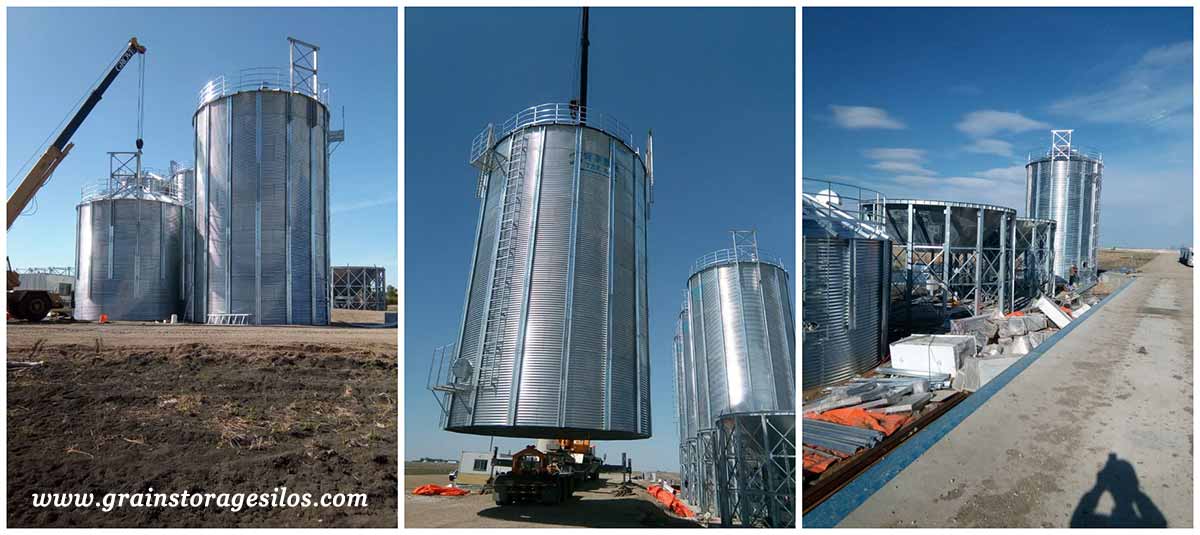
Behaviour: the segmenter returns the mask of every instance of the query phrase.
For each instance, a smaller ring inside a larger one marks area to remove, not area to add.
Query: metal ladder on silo
[[[504,350],[508,317],[509,302],[512,294],[513,276],[517,253],[517,239],[523,196],[526,144],[526,139],[522,132],[515,132],[512,137],[512,145],[509,157],[505,163],[506,177],[505,193],[498,239],[490,302],[485,327],[485,340],[481,357],[477,387],[494,387],[500,358]]]

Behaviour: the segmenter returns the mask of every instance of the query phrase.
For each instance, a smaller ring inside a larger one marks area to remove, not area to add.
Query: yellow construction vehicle
[[[20,183],[7,202],[7,225],[6,230],[10,230],[16,220],[38,192],[48,181],[56,168],[69,153],[73,146],[70,139],[97,104],[116,77],[136,54],[144,56],[146,50],[135,37],[130,39],[127,46],[102,80],[92,91],[90,95]],[[58,294],[44,290],[20,290],[20,276],[13,271],[9,262],[7,268],[7,309],[11,316],[29,321],[41,321],[51,309],[61,307],[63,302]],[[139,131],[136,143],[139,152],[143,146],[140,129],[141,106],[139,105]],[[139,100],[143,97],[139,91]]]

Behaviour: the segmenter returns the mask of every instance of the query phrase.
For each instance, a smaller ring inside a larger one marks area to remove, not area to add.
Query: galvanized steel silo
[[[808,389],[836,383],[876,367],[885,353],[888,328],[888,298],[890,290],[891,248],[880,217],[864,218],[860,213],[863,199],[875,202],[883,199],[877,192],[843,184],[805,178],[805,188],[814,191],[802,193],[803,272],[804,288],[802,305],[804,324],[803,369],[802,388]]]
[[[724,415],[754,413],[794,413],[795,383],[795,338],[789,277],[782,260],[759,252],[753,231],[733,231],[733,247],[705,255],[693,264],[687,285],[687,299],[677,325],[681,340],[679,389],[684,399],[678,408],[681,422],[680,453],[682,468],[690,483],[684,490],[685,498],[700,512],[716,514],[719,499],[717,486],[718,438],[716,421]]]
[[[646,231],[652,192],[652,166],[633,145],[631,133],[617,121],[592,110],[566,104],[547,104],[526,109],[500,125],[489,125],[473,142],[470,161],[481,169],[478,192],[482,203],[460,337],[446,384],[438,388],[447,394],[446,430],[465,433],[533,438],[640,439],[651,435],[647,295]]]
[[[694,264],[688,280],[687,327],[690,332],[691,363],[695,382],[700,385],[694,395],[697,429],[711,428],[716,418],[724,414],[759,411],[794,410],[795,337],[788,274],[781,259],[759,253],[756,246],[743,246],[735,235],[735,247],[714,252],[704,256]]]
[[[329,112],[326,106],[327,92],[317,91],[315,79],[303,85],[273,69],[244,71],[236,84],[219,77],[205,86],[193,119],[196,155],[194,196],[196,207],[194,267],[190,314],[193,321],[227,321],[231,316],[253,324],[301,324],[324,325],[329,323],[328,185]]]
[[[102,313],[112,320],[163,320],[182,311],[180,275],[184,213],[182,193],[170,178],[140,169],[140,162],[131,175],[116,174],[102,182],[85,187],[82,200],[77,207],[76,283],[74,317],[83,320],[97,320]]]
[[[1044,153],[1030,156],[1026,168],[1026,213],[1027,217],[1054,220],[1057,224],[1054,239],[1054,274],[1065,280],[1069,278],[1070,268],[1075,265],[1081,282],[1093,282],[1097,280],[1097,255],[1099,239],[1100,198],[1104,163],[1101,153],[1081,149],[1071,145],[1072,130],[1053,130],[1051,148]]]

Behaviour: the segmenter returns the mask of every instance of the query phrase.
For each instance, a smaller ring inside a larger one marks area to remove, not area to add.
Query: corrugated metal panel
[[[635,184],[634,214],[636,219],[635,226],[636,260],[634,267],[637,297],[637,359],[639,414],[638,432],[648,435],[652,434],[650,370],[647,271],[647,225],[649,212],[648,193],[648,186],[644,167],[638,164],[633,154],[629,153],[631,164],[634,170]]]
[[[1067,279],[1071,265],[1076,265],[1082,280],[1095,280],[1099,222],[1099,193],[1101,188],[1103,165],[1100,161],[1074,154],[1069,161],[1061,159],[1052,161],[1048,158],[1031,161],[1026,167],[1027,180],[1026,211],[1030,218],[1051,219],[1056,221],[1054,271],[1057,276]]]
[[[197,209],[194,303],[193,319],[204,322],[206,314],[251,314],[252,321],[264,324],[328,324],[328,262],[327,245],[326,134],[329,111],[306,96],[275,91],[247,91],[205,104],[196,114],[197,168],[194,190]]]
[[[527,181],[527,188],[536,189],[537,204],[529,203],[536,213],[536,234],[534,238],[525,334],[516,421],[517,425],[560,426],[563,339],[570,226],[562,224],[570,218],[573,184],[570,159],[560,157],[569,155],[575,140],[566,132],[556,132],[548,139],[545,130],[538,128],[529,133],[527,158],[533,179]],[[551,150],[561,156],[555,158],[547,157]]]
[[[312,322],[312,285],[311,214],[312,208],[311,139],[309,98],[298,94],[291,94],[291,134],[289,159],[289,206],[291,234],[291,310],[293,323],[307,324]]]
[[[803,389],[814,388],[846,379],[877,366],[881,355],[882,292],[885,284],[881,254],[886,254],[881,240],[850,240],[806,235],[803,240],[804,252],[804,318],[806,329],[802,354],[804,363]]]
[[[257,314],[256,236],[258,191],[257,126],[258,118],[256,93],[243,93],[233,96],[231,151],[231,190],[230,239],[231,293],[229,299],[231,313],[248,314]]]
[[[260,192],[261,220],[260,239],[261,269],[261,323],[266,324],[282,324],[287,322],[287,239],[286,224],[288,216],[286,190],[288,153],[287,140],[287,100],[285,96],[262,93],[261,172]]]
[[[692,366],[692,372],[688,374],[695,391],[693,399],[694,412],[693,433],[709,428],[713,419],[710,391],[708,348],[703,310],[706,306],[705,291],[702,277],[694,276],[689,280],[689,327],[691,331],[692,351],[689,360]],[[723,345],[717,334],[714,350],[720,352]]]
[[[627,253],[612,256],[613,279],[611,288],[610,309],[612,380],[611,384],[610,425],[617,430],[637,431],[637,399],[636,290],[634,267],[636,259],[634,252],[634,230],[632,170],[628,164],[628,150],[622,147],[613,152],[614,161],[615,183],[613,195],[613,250]]]
[[[695,407],[695,423],[689,423],[688,437],[710,428],[721,415],[736,412],[792,410],[794,406],[795,355],[792,350],[794,338],[786,271],[776,265],[754,261],[739,261],[709,266],[689,278],[689,300],[686,314],[688,325],[693,331],[691,336],[694,358],[685,360],[684,377],[695,386],[688,393],[688,405]]]
[[[725,303],[719,283],[719,271],[714,267],[699,274],[703,308],[692,314],[700,314],[700,324],[703,329],[704,353],[697,357],[705,359],[705,373],[707,377],[707,418],[698,422],[702,429],[712,428],[713,421],[729,404],[729,389],[727,364],[730,341],[726,340],[725,321],[723,314]]]
[[[773,314],[767,314],[765,320],[767,326],[769,350],[771,355],[790,355],[792,358],[771,358],[771,370],[775,396],[774,405],[787,410],[794,410],[795,388],[794,345],[794,319],[791,312],[787,273],[775,266],[760,263],[758,267],[763,290],[762,295],[766,311],[778,311]]]
[[[79,284],[76,290],[74,318],[95,321],[103,313],[111,319],[139,321],[162,320],[182,311],[178,267],[180,263],[181,206],[154,200],[129,198],[90,201],[78,207],[79,248],[77,261]]]
[[[608,170],[609,143],[607,139],[584,130],[582,141],[582,153],[575,156],[580,166],[571,321],[567,399],[567,425],[603,429],[609,425],[605,420],[605,405],[609,402],[607,357],[609,345],[609,270],[609,209],[610,181]]]
[[[195,200],[194,231],[187,231],[194,235],[192,251],[194,266],[192,294],[192,308],[189,312],[189,319],[196,322],[204,322],[207,313],[208,277],[207,260],[209,203],[208,205],[209,169],[211,165],[210,143],[211,133],[209,117],[212,112],[212,106],[206,106],[199,110],[194,117],[196,159],[195,164],[196,172],[194,185],[195,191],[193,196]]]
[[[518,130],[498,144],[496,151],[506,156],[513,136],[524,140],[528,148],[520,214],[517,220],[512,291],[503,322],[487,318],[488,301],[500,295],[490,277],[498,265],[493,253],[504,204],[498,193],[507,180],[497,170],[488,178],[473,276],[466,306],[460,353],[478,363],[477,356],[488,335],[504,341],[493,374],[485,363],[482,368],[496,379],[494,386],[485,381],[475,390],[453,395],[447,429],[470,433],[537,438],[576,438],[611,439],[645,438],[649,429],[648,382],[638,331],[639,321],[645,317],[639,297],[645,270],[645,256],[637,254],[636,219],[643,196],[635,196],[634,166],[643,165],[634,153],[602,132],[572,125],[547,125]],[[519,388],[512,388],[511,373],[519,360]],[[520,340],[522,352],[517,356],[513,344]],[[526,262],[531,262],[532,272],[525,278]],[[547,135],[542,149],[542,131]],[[615,149],[622,157],[612,158]]]
[[[208,287],[207,298],[209,313],[229,313],[228,295],[229,291],[228,281],[230,256],[228,238],[230,173],[229,168],[229,99],[220,99],[210,104],[210,155],[209,168],[207,238]]]

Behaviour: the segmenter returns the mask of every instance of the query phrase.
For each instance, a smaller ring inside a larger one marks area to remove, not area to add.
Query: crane
[[[10,230],[16,220],[43,186],[47,183],[54,171],[75,145],[69,141],[100,100],[107,89],[135,55],[144,55],[147,49],[138,42],[136,37],[132,37],[118,59],[75,114],[22,180],[7,202],[7,225],[6,230]],[[44,290],[20,290],[20,276],[11,269],[11,262],[7,271],[7,304],[9,313],[18,318],[30,321],[40,321],[54,308],[61,306],[61,300],[57,294]],[[144,144],[140,136],[141,110],[139,105],[139,136],[135,144],[140,152]]]

